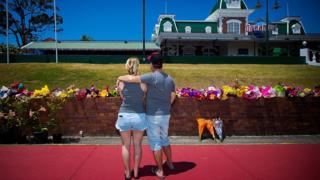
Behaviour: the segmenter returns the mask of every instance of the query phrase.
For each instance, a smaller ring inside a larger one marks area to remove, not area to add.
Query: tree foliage
[[[53,0],[8,0],[9,24],[9,32],[13,34],[19,47],[23,46],[32,41],[38,40],[44,32],[55,29],[53,27],[54,25]],[[6,0],[0,0],[0,35],[6,35]],[[57,14],[57,25],[62,24],[63,22],[63,18]],[[57,31],[61,31],[63,29],[57,29]],[[59,10],[57,7],[57,11]]]
[[[90,37],[91,36],[86,35],[82,35],[80,38],[81,41],[91,41],[94,39]]]

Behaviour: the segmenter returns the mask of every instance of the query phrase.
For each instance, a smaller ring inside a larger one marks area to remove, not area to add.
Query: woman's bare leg
[[[134,176],[137,177],[138,175],[139,168],[142,156],[142,142],[144,131],[133,131],[133,135],[134,151]]]
[[[122,143],[122,157],[123,163],[125,167],[125,171],[126,177],[130,177],[131,174],[130,169],[130,152],[131,136],[131,131],[123,131],[125,132],[120,132]]]

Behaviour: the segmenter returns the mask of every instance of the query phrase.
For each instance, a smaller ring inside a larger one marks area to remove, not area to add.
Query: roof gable
[[[238,1],[236,0],[218,0],[214,7],[212,9],[210,13],[211,14],[215,12],[216,10],[220,9],[248,9],[247,5],[245,4],[244,0],[238,0],[240,5],[239,8],[236,6],[238,5],[233,4],[233,1]]]

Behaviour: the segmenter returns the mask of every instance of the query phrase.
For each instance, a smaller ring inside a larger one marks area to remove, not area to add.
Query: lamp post
[[[9,10],[8,5],[8,0],[6,0],[6,43],[7,59],[7,63],[8,65],[10,61],[9,58],[10,60],[9,49],[9,32],[8,34],[9,28],[9,19],[8,21],[9,17],[8,8]]]
[[[57,17],[56,12],[56,1],[54,0],[54,28],[55,42],[55,55],[56,63],[58,63],[58,55],[57,40],[57,20],[56,15]]]
[[[145,0],[142,1],[143,5],[143,61],[145,61],[146,54],[145,51]]]
[[[270,55],[269,54],[269,0],[266,0],[266,34],[265,38],[266,52],[266,56]],[[280,5],[279,0],[275,0],[273,7],[274,10],[276,10],[280,8]],[[258,0],[256,4],[256,9],[260,9],[262,6],[260,2],[260,0]]]

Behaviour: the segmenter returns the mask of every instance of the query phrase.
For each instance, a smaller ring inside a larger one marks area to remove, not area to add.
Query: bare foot
[[[156,168],[152,168],[151,171],[152,173],[160,179],[164,179],[165,177],[162,170],[161,172],[160,170]]]

